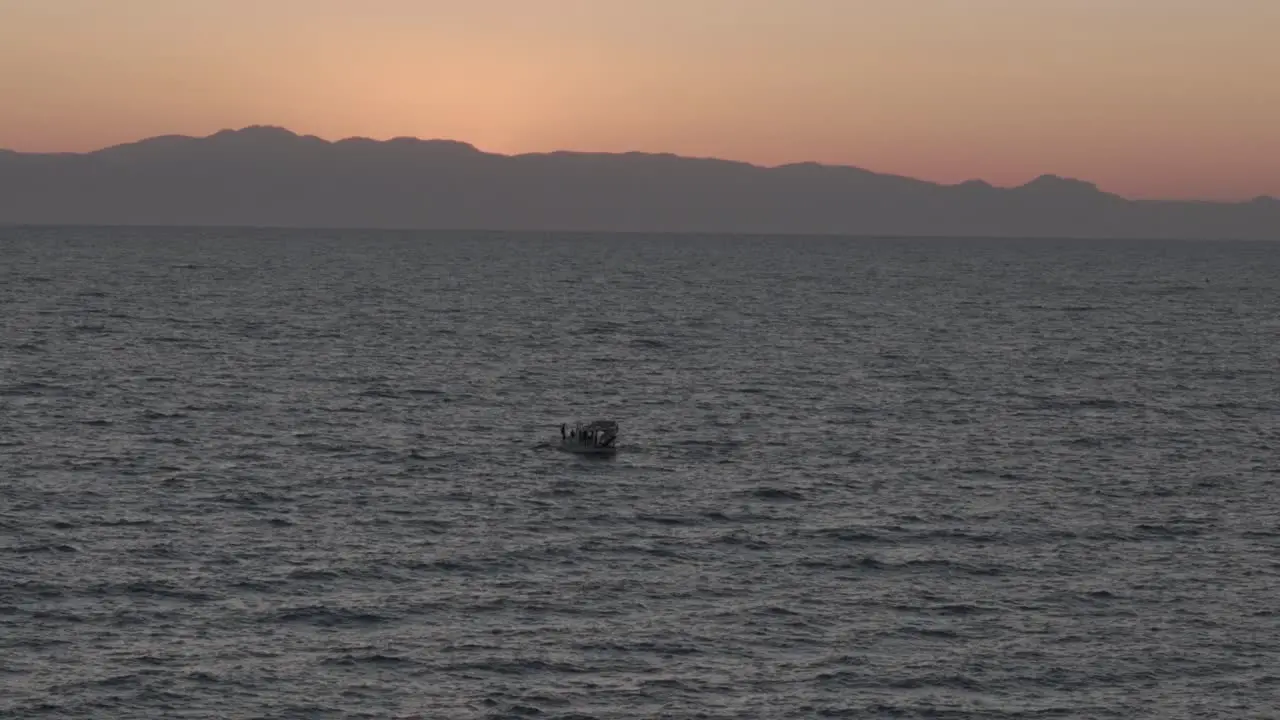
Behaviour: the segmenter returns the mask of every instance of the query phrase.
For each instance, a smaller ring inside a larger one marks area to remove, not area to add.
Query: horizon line
[[[785,233],[753,230],[731,231],[593,229],[573,228],[518,228],[379,226],[283,224],[263,225],[229,223],[177,224],[164,222],[146,223],[7,222],[0,219],[0,229],[95,229],[280,231],[287,232],[369,232],[395,234],[434,234],[457,233],[512,235],[596,236],[601,235],[702,238],[872,241],[876,240],[907,241],[937,240],[966,242],[973,241],[1115,243],[1280,243],[1280,240],[1257,238],[1168,237],[1040,235],[943,234],[806,232]]]

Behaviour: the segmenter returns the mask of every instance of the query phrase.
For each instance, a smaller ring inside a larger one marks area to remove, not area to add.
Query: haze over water
[[[891,240],[829,238],[0,227],[0,468],[0,716],[28,718],[174,717],[1271,718],[1280,687],[1280,639],[1275,611],[1280,524],[1276,500],[1280,246],[1274,243]],[[561,421],[616,418],[624,451],[606,462],[564,455],[550,447]]]

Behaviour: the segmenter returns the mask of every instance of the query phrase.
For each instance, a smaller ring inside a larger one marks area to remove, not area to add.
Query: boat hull
[[[617,450],[615,447],[604,447],[587,444],[583,444],[570,441],[562,441],[558,446],[559,450],[570,453],[588,455],[611,455],[616,454]]]

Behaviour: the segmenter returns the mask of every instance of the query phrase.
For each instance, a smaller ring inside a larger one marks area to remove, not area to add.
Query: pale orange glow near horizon
[[[222,129],[267,123],[334,140],[348,136],[450,138],[504,154],[558,150],[671,152],[768,164],[805,161],[852,165],[943,182],[980,178],[997,185],[1015,185],[1045,173],[1081,178],[1128,197],[1239,199],[1280,192],[1280,2],[1273,0],[959,0],[680,0],[472,0],[462,3],[427,0],[0,0],[0,147],[28,151],[85,151],[162,134],[207,135]]]

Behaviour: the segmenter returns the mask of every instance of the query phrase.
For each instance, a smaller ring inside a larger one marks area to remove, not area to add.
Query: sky
[[[1128,197],[1239,199],[1280,194],[1280,0],[0,0],[0,148],[30,151],[84,151],[161,134],[202,135],[261,123],[334,140],[349,136],[449,138],[505,154],[555,150],[672,152],[766,164],[807,161],[850,165],[948,183],[977,178],[1006,187],[1049,173],[1088,180]]]

